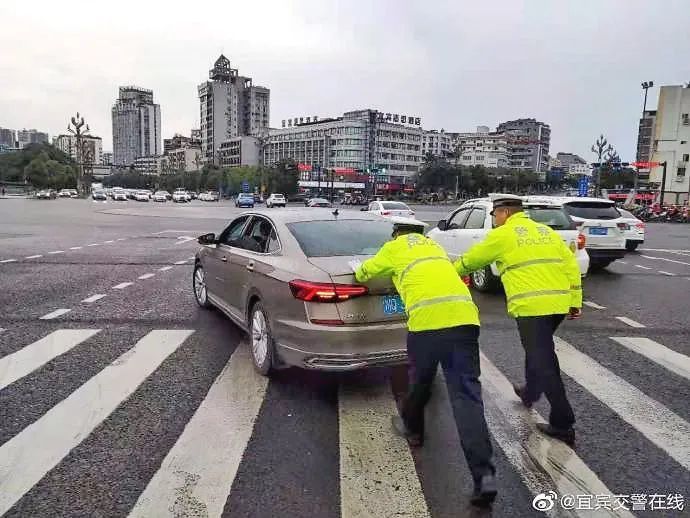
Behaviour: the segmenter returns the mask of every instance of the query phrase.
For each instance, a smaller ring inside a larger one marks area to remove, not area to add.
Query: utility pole
[[[663,168],[662,174],[662,178],[660,190],[660,206],[663,207],[664,203],[664,199],[666,183],[667,165],[667,161],[665,161],[660,164]]]
[[[644,91],[644,97],[642,115],[642,121],[645,118],[646,106],[648,91],[649,88],[653,87],[654,84],[653,81],[646,81],[641,83],[641,86]],[[639,184],[639,167],[636,167],[636,173],[634,179],[634,188],[636,192]],[[637,161],[643,160],[643,157],[637,156]],[[646,161],[650,160],[651,156],[646,156],[648,157],[644,157]],[[639,132],[638,134],[638,142],[639,140]]]

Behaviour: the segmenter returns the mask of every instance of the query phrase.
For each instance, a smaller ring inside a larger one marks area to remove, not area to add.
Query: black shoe
[[[493,503],[496,497],[497,493],[496,481],[494,475],[484,475],[481,479],[479,484],[475,486],[473,494],[470,500],[471,504],[478,507],[488,507]]]
[[[532,408],[534,401],[527,399],[526,394],[526,386],[513,385],[513,389],[515,393],[520,399],[523,405],[528,409]]]
[[[398,416],[393,416],[391,419],[393,429],[396,434],[406,439],[408,443],[411,447],[419,447],[423,445],[422,435],[414,433],[409,430],[405,424],[402,418]]]
[[[552,425],[544,423],[535,423],[538,430],[549,436],[564,442],[570,446],[574,446],[575,440],[575,433],[572,427],[566,429],[553,427]]]

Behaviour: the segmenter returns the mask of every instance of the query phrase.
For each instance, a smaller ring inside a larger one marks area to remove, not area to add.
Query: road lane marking
[[[619,260],[618,263],[621,264],[627,265],[629,263],[626,261]]]
[[[148,274],[144,274],[138,277],[139,280],[144,280],[152,277],[156,275],[153,273],[146,273]]]
[[[117,241],[123,241],[127,239],[128,238],[118,238]]]
[[[502,373],[484,354],[480,352],[482,389],[484,394],[485,412],[492,437],[499,445],[515,468],[530,492],[534,495],[553,489],[559,494],[595,494],[610,495],[614,494],[573,450],[561,442],[536,431],[534,422],[546,422],[538,412],[528,410],[518,403],[510,382]],[[626,509],[615,512],[610,512],[607,516],[634,517]],[[591,511],[584,510],[580,512],[575,510],[575,516],[591,516]],[[561,516],[555,509],[551,516]]]
[[[64,250],[56,250],[58,251],[53,251],[47,253],[52,255],[65,253]]]
[[[175,243],[173,244],[178,245],[183,244],[196,239],[197,238],[195,238],[191,236],[179,236],[177,239],[179,240]]]
[[[660,270],[659,269],[658,273],[668,276],[675,276],[676,274]]]
[[[166,271],[172,269],[172,266],[167,266],[160,268],[159,271]]]
[[[100,243],[93,243],[86,246],[90,247],[100,246]]]
[[[41,254],[35,254],[37,255],[26,256],[25,259],[34,259],[43,257],[43,255]]]
[[[633,265],[638,268],[644,269],[646,270],[650,270],[653,268],[637,264]]]
[[[641,257],[652,260],[659,260],[666,261],[672,263],[690,266],[690,263],[661,257],[657,257],[651,256],[641,255]]]
[[[397,415],[397,407],[389,385],[384,383],[373,385],[348,387],[341,383],[339,393],[339,440],[341,517],[347,518],[378,516],[430,517],[429,512],[409,447],[405,439],[395,436],[391,428],[390,416]],[[381,470],[385,465],[385,471],[393,475],[387,478]]]
[[[105,297],[107,296],[104,294],[96,294],[92,296],[87,298],[86,298],[81,301],[83,303],[92,303]]]
[[[132,285],[134,283],[130,282],[124,282],[122,283],[121,283],[112,287],[112,289],[116,289],[120,290]]]
[[[139,498],[129,515],[130,518],[158,516],[161,509],[176,509],[178,514],[193,515],[192,509],[180,508],[180,487],[188,488],[184,502],[203,507],[205,516],[221,516],[244,452],[253,432],[254,425],[263,402],[268,383],[267,378],[259,375],[255,372],[246,347],[239,346],[235,351],[192,417]]]
[[[646,326],[627,317],[621,316],[620,316],[615,317],[615,318],[631,327],[638,328],[645,328]]]
[[[76,246],[74,247],[70,247],[70,250],[78,250],[84,248],[81,246]]]
[[[173,264],[178,265],[182,265],[186,263],[188,261],[186,260],[179,260],[181,261],[177,261]]]
[[[194,256],[190,257],[187,259],[188,261],[191,260],[195,260],[196,258],[197,257]]]
[[[0,264],[1,262],[2,264],[15,262],[18,260],[14,259],[7,259],[3,260],[0,260]]]
[[[98,333],[100,329],[66,329],[55,331],[43,338],[32,343],[13,353],[0,359],[0,390],[31,373],[55,358],[67,352],[77,345]]]
[[[583,387],[654,444],[667,453],[687,470],[690,470],[690,424],[663,405],[648,396],[632,385],[576,349],[560,338],[555,337],[556,347],[561,368],[568,376]]]
[[[114,240],[106,240],[108,241],[104,241],[104,243],[109,244],[114,242]]]
[[[686,356],[650,339],[643,337],[609,337],[614,341],[662,366],[678,375],[690,380],[690,357]]]
[[[606,309],[606,307],[604,306],[602,306],[592,301],[584,300],[583,303],[585,305],[592,308],[600,310]]]
[[[71,311],[71,309],[61,308],[63,309],[58,309],[43,316],[39,318],[43,320],[48,320],[56,318],[65,314]]]
[[[136,345],[113,362],[48,411],[42,416],[0,447],[0,515],[6,512],[67,455],[76,447],[124,401],[192,334],[192,330],[154,330],[138,341]]]

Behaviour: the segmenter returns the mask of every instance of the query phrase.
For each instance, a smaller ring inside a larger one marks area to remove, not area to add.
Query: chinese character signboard
[[[583,176],[579,179],[578,186],[578,196],[580,197],[584,197],[588,196],[589,184],[589,177],[587,176]]]

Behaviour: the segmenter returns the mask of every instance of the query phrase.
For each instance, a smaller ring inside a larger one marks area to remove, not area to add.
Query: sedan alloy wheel
[[[257,302],[252,309],[250,320],[250,329],[251,353],[253,362],[256,370],[263,375],[268,375],[271,370],[273,353],[273,342],[267,317],[264,309],[261,303]]]
[[[193,286],[194,290],[195,298],[199,306],[206,308],[210,308],[210,304],[208,300],[208,292],[205,280],[205,273],[203,268],[201,265],[197,265],[194,271],[193,278]]]

